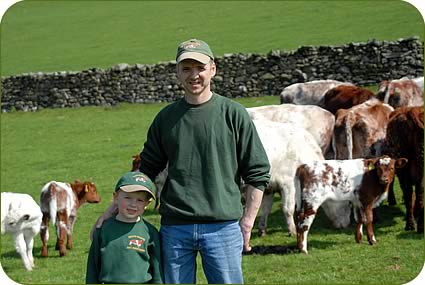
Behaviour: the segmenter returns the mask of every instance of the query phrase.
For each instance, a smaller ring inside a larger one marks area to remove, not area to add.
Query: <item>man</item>
[[[213,54],[208,44],[199,40],[193,39],[183,42],[178,46],[176,58],[177,66],[177,77],[185,92],[184,98],[163,108],[157,115],[149,129],[141,156],[141,164],[140,171],[146,174],[152,179],[168,165],[168,177],[162,190],[160,208],[161,222],[160,233],[163,259],[164,283],[196,283],[196,254],[200,252],[205,275],[209,283],[243,283],[242,270],[242,250],[250,251],[249,243],[251,232],[262,199],[263,191],[269,182],[269,162],[255,128],[244,107],[234,101],[211,92],[211,79],[216,75],[216,67]],[[247,200],[244,211],[240,201],[240,181],[241,177],[246,185]]]
[[[177,67],[177,77],[185,92],[184,98],[162,109],[151,124],[141,157],[141,171],[153,178],[168,164],[168,177],[161,194],[161,226],[160,230],[164,267],[165,283],[196,283],[196,253],[200,252],[205,275],[209,283],[243,283],[241,266],[242,252],[242,244],[245,251],[250,251],[249,242],[252,228],[261,202],[263,191],[269,181],[269,165],[266,154],[256,131],[244,107],[233,101],[211,92],[211,79],[217,74],[213,54],[208,44],[200,40],[193,39],[179,44],[176,57]],[[248,186],[248,198],[243,216],[239,190],[240,176]]]

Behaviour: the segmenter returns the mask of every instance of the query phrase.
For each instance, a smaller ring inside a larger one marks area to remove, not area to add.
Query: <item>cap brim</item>
[[[178,63],[186,59],[192,59],[202,63],[203,64],[207,64],[211,59],[210,57],[204,54],[196,52],[185,52],[178,57],[176,61]]]
[[[132,192],[144,191],[149,193],[150,195],[151,193],[152,198],[155,199],[155,195],[153,194],[151,190],[148,189],[148,188],[141,185],[124,185],[126,186],[121,186],[120,189],[125,192],[131,193]]]

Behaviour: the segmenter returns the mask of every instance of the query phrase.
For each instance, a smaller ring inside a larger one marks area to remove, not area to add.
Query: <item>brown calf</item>
[[[40,198],[40,205],[43,216],[42,221],[40,235],[42,242],[42,256],[47,258],[48,254],[47,244],[49,237],[48,227],[50,218],[56,227],[57,236],[56,249],[60,251],[60,256],[66,256],[66,250],[64,245],[65,239],[67,239],[66,248],[71,250],[72,246],[72,234],[77,215],[77,211],[80,206],[86,202],[91,203],[99,203],[101,199],[98,195],[95,184],[92,182],[85,182],[83,183],[77,180],[72,184],[53,181],[49,182],[42,187]]]

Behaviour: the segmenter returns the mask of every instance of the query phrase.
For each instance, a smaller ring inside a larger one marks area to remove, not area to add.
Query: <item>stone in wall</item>
[[[413,77],[423,76],[424,49],[423,44],[417,37],[393,41],[380,41],[372,39],[364,43],[351,43],[335,46],[303,46],[294,51],[273,50],[266,54],[228,54],[216,58],[217,74],[212,82],[212,87],[215,92],[231,98],[254,96],[278,96],[283,88],[294,83],[325,79],[332,79],[351,82],[360,86],[377,84],[383,80],[396,79],[406,76]],[[34,111],[46,108],[72,108],[91,105],[100,106],[112,106],[123,102],[134,103],[172,102],[185,95],[177,81],[175,73],[175,62],[166,62],[152,65],[119,63],[108,69],[93,68],[77,72],[64,71],[49,73],[39,72],[3,77],[2,82],[1,110],[6,113],[13,110],[24,111]]]

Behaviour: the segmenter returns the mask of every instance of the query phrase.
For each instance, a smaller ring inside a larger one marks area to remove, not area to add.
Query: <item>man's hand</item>
[[[93,240],[93,235],[95,231],[96,228],[100,228],[105,220],[106,220],[114,215],[116,215],[118,212],[118,208],[116,204],[114,203],[112,203],[110,207],[99,217],[94,225],[91,230],[90,235],[90,240]]]
[[[239,222],[243,236],[243,252],[247,252],[251,251],[250,241],[252,229],[253,228],[258,211],[261,205],[263,195],[263,191],[260,190],[250,185],[246,185],[246,200],[245,208],[244,213],[242,217]]]

